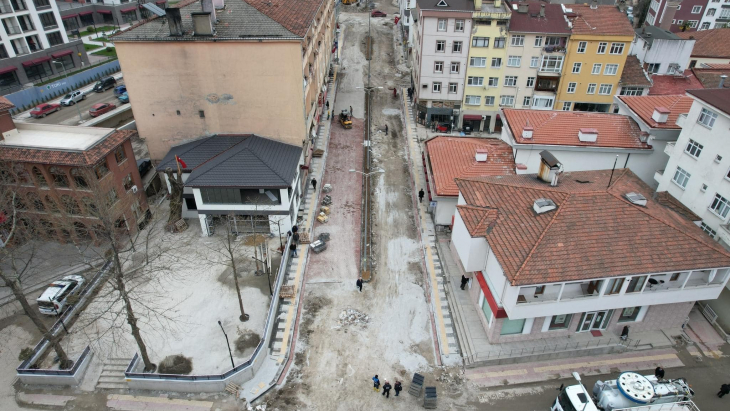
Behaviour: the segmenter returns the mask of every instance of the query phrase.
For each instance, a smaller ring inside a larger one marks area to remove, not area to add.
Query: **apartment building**
[[[570,40],[564,60],[564,70],[557,93],[555,109],[563,110],[612,112],[613,96],[616,92],[624,65],[635,33],[625,14],[613,6],[597,5],[595,1],[591,6],[577,4],[563,7],[572,27]]]
[[[459,196],[451,240],[451,250],[467,276],[476,279],[468,292],[480,316],[481,323],[491,343],[502,343],[565,336],[586,332],[617,336],[627,324],[633,332],[681,327],[696,301],[715,299],[720,295],[730,277],[730,254],[679,213],[674,203],[663,204],[652,198],[653,191],[627,169],[558,173],[546,167],[538,174],[458,179]],[[657,250],[661,250],[661,258],[655,258]]]
[[[416,110],[419,122],[428,126],[434,123],[444,123],[452,126],[456,124],[464,93],[464,75],[467,65],[472,27],[472,14],[479,0],[439,0],[435,2],[428,0],[417,0],[416,21],[414,25],[414,50],[412,54],[413,82],[415,89]]]
[[[475,29],[471,33],[468,64],[466,71],[466,77],[463,106],[459,123],[461,127],[469,127],[473,130],[488,132],[498,132],[501,128],[501,121],[498,115],[499,105],[514,105],[514,95],[502,95],[501,91],[504,87],[504,71],[508,62],[506,50],[508,40],[508,25],[511,14],[507,4],[501,1],[476,1],[473,16]]]
[[[730,12],[724,12],[720,0],[652,0],[650,4],[646,19],[646,24],[656,26],[672,32],[696,32],[696,31],[722,27],[730,20]]]
[[[399,10],[401,17],[399,22],[405,55],[410,56],[413,50],[414,38],[414,33],[413,28],[416,18],[414,15],[416,7],[416,0],[399,0]],[[405,60],[410,64],[410,57]]]
[[[713,64],[730,64],[730,28],[721,28],[689,33],[677,33],[678,36],[685,39],[692,39],[696,41],[691,54],[689,68],[700,67],[704,67]]]
[[[305,154],[304,166],[308,165],[319,119],[327,111],[324,107],[335,33],[335,3],[321,0],[305,0],[291,3],[284,0],[238,0],[234,1],[186,0],[167,10],[165,18],[154,17],[113,36],[128,91],[134,100],[133,111],[140,136],[146,140],[152,160],[161,160],[171,147],[196,138],[218,134],[254,134],[302,147]]]
[[[0,18],[2,25],[0,32],[0,93],[5,94],[20,90],[26,84],[46,80],[66,70],[78,69],[89,62],[81,40],[70,40],[62,27],[59,10],[54,0],[0,0]]]
[[[152,13],[142,5],[148,3],[164,9],[166,4],[167,0],[148,0],[144,1],[116,0],[56,0],[66,31],[78,30],[83,31],[89,26],[102,25],[118,26],[128,23],[133,23],[151,17]]]
[[[698,30],[704,30],[720,28],[726,28],[730,27],[730,8],[726,2],[720,3],[720,0],[711,0],[707,5],[699,24]]]
[[[651,25],[646,25],[635,30],[636,36],[630,47],[629,54],[637,57],[643,67],[649,74],[672,75],[683,73],[689,66],[690,59],[696,42],[694,38],[683,38],[670,31]]]

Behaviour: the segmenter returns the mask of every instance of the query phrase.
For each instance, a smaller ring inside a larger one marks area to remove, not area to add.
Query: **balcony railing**
[[[670,156],[672,156],[673,153],[675,148],[675,143],[673,142],[671,143],[667,143],[664,149],[664,153]]]
[[[658,182],[659,183],[661,183],[663,179],[663,175],[665,171],[666,170],[657,170],[654,175],[654,180]]]
[[[687,118],[687,113],[684,113],[679,115],[675,123],[676,123],[676,125],[683,128]]]
[[[562,46],[545,46],[542,50],[546,53],[565,53],[566,51],[566,47]]]

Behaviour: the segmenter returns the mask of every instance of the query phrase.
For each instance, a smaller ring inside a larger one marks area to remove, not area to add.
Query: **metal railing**
[[[560,344],[548,344],[541,346],[537,346],[530,348],[514,348],[509,350],[491,351],[484,353],[475,353],[467,357],[472,362],[483,360],[523,357],[565,351],[587,350],[593,348],[619,346],[623,346],[629,349],[636,349],[641,341],[629,339],[623,340],[619,338],[612,337],[608,339],[599,339],[595,341],[590,340],[585,342],[581,342]]]
[[[46,369],[37,369],[25,368],[21,369],[20,367],[16,370],[18,374],[29,375],[46,375],[67,376],[71,376],[75,375],[79,368],[83,363],[87,356],[90,355],[91,350],[89,346],[87,346],[79,357],[75,362],[72,368],[64,370]]]
[[[730,341],[730,336],[720,325],[717,321],[718,316],[709,304],[704,304],[701,302],[697,302],[701,309],[699,310],[707,320],[720,335],[725,341]]]

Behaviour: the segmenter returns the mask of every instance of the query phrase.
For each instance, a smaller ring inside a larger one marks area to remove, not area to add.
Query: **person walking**
[[[314,191],[316,191],[317,183],[317,182],[316,178],[312,178],[311,183],[312,186]]]
[[[419,193],[418,191],[419,203],[422,203],[422,201],[424,197],[425,193],[423,189],[420,189]]]
[[[292,240],[293,244],[298,244],[300,239],[300,237],[299,233],[294,233],[293,236]]]
[[[375,391],[379,392],[380,382],[380,381],[377,374],[372,378],[373,382],[374,391]]]
[[[297,250],[297,246],[293,241],[290,245],[290,250],[291,252],[290,257],[298,257]]]
[[[654,374],[657,379],[660,380],[664,379],[665,372],[664,369],[660,366],[658,366],[655,370],[655,374]]]
[[[359,277],[356,282],[356,287],[358,288],[361,293],[362,291],[362,286],[363,284],[362,277]]]
[[[386,396],[386,398],[389,398],[389,394],[390,390],[392,387],[390,383],[386,380],[384,385],[383,386],[383,391],[382,395]]]
[[[349,106],[350,110],[350,114],[352,117],[353,113],[353,109],[352,106]]]
[[[718,397],[721,398],[725,395],[729,393],[730,393],[730,385],[726,384],[722,384],[720,391],[717,394]]]
[[[292,233],[297,233],[298,231],[298,226],[296,225],[294,225],[291,230]]]
[[[385,128],[385,133],[387,136],[388,132],[388,126],[386,123]]]
[[[327,113],[327,120],[331,119],[330,118],[330,111],[328,108]]]
[[[330,105],[328,100],[326,103],[326,108],[329,110]]]
[[[400,381],[396,380],[395,384],[394,385],[395,396],[399,396],[399,393],[402,389],[402,385]]]
[[[461,290],[465,290],[465,288],[468,283],[469,279],[463,275],[462,274],[461,283]]]

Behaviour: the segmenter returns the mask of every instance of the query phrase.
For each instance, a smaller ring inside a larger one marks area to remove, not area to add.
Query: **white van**
[[[76,295],[82,290],[85,280],[82,276],[76,275],[70,275],[64,277],[60,280],[52,282],[49,286],[41,295],[37,300],[40,313],[47,315],[60,315],[67,307],[67,301],[69,296]]]

